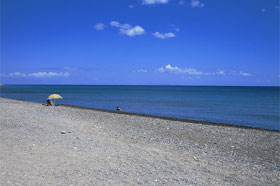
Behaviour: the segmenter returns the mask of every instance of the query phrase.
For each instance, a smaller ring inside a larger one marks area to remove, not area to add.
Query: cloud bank
[[[205,73],[195,70],[197,69],[191,68],[184,68],[184,69],[174,66],[176,67],[174,67],[169,64],[164,67],[160,67],[158,70],[158,71],[163,73],[164,72],[169,72],[177,74],[186,74],[197,75],[201,75],[205,74]]]
[[[180,68],[175,66],[171,66],[170,64],[166,65],[165,67],[161,67],[157,69],[158,72],[163,73],[165,72],[177,74],[181,74],[196,75],[225,75],[225,74],[224,70],[220,70],[216,72],[205,72],[199,71],[194,68]]]
[[[225,71],[223,70],[219,70],[215,72],[205,72],[199,71],[194,68],[182,68],[168,64],[167,66],[161,67],[156,70],[156,72],[165,73],[181,74],[192,75],[217,75],[221,76],[230,75],[239,75],[247,77],[253,76],[252,74],[248,73],[247,73],[240,71],[238,73],[235,71],[232,72],[234,73],[225,73]]]
[[[47,78],[54,77],[66,77],[70,76],[70,73],[66,72],[62,72],[58,73],[54,72],[44,72],[28,73],[15,72],[13,73],[8,74],[8,77],[33,77],[40,78],[49,77]]]

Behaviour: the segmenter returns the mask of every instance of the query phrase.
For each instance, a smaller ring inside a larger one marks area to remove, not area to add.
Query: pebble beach
[[[280,185],[280,132],[258,129],[196,123],[129,114],[120,114],[116,112],[109,112],[63,106],[45,106],[40,103],[36,103],[10,99],[0,97],[0,185],[132,185]]]

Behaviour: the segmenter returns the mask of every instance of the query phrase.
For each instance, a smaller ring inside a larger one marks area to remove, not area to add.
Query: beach
[[[64,106],[44,106],[40,103],[0,98],[0,185],[280,185],[280,132],[260,129],[237,127],[180,121],[113,112],[108,112]]]

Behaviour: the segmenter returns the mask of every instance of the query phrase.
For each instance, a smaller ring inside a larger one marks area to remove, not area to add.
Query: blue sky
[[[85,0],[81,1],[73,0],[2,0],[1,23],[1,83],[8,84],[66,84],[157,85],[189,85],[272,86],[279,85],[280,76],[279,69],[279,1],[275,0],[141,0]]]

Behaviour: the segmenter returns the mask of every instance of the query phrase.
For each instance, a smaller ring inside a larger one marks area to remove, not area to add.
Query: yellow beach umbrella
[[[62,96],[61,96],[58,94],[52,94],[47,98],[50,99],[63,99]]]
[[[61,96],[58,94],[51,94],[47,99],[51,100],[52,98],[52,100],[59,99],[63,99],[62,96]]]

